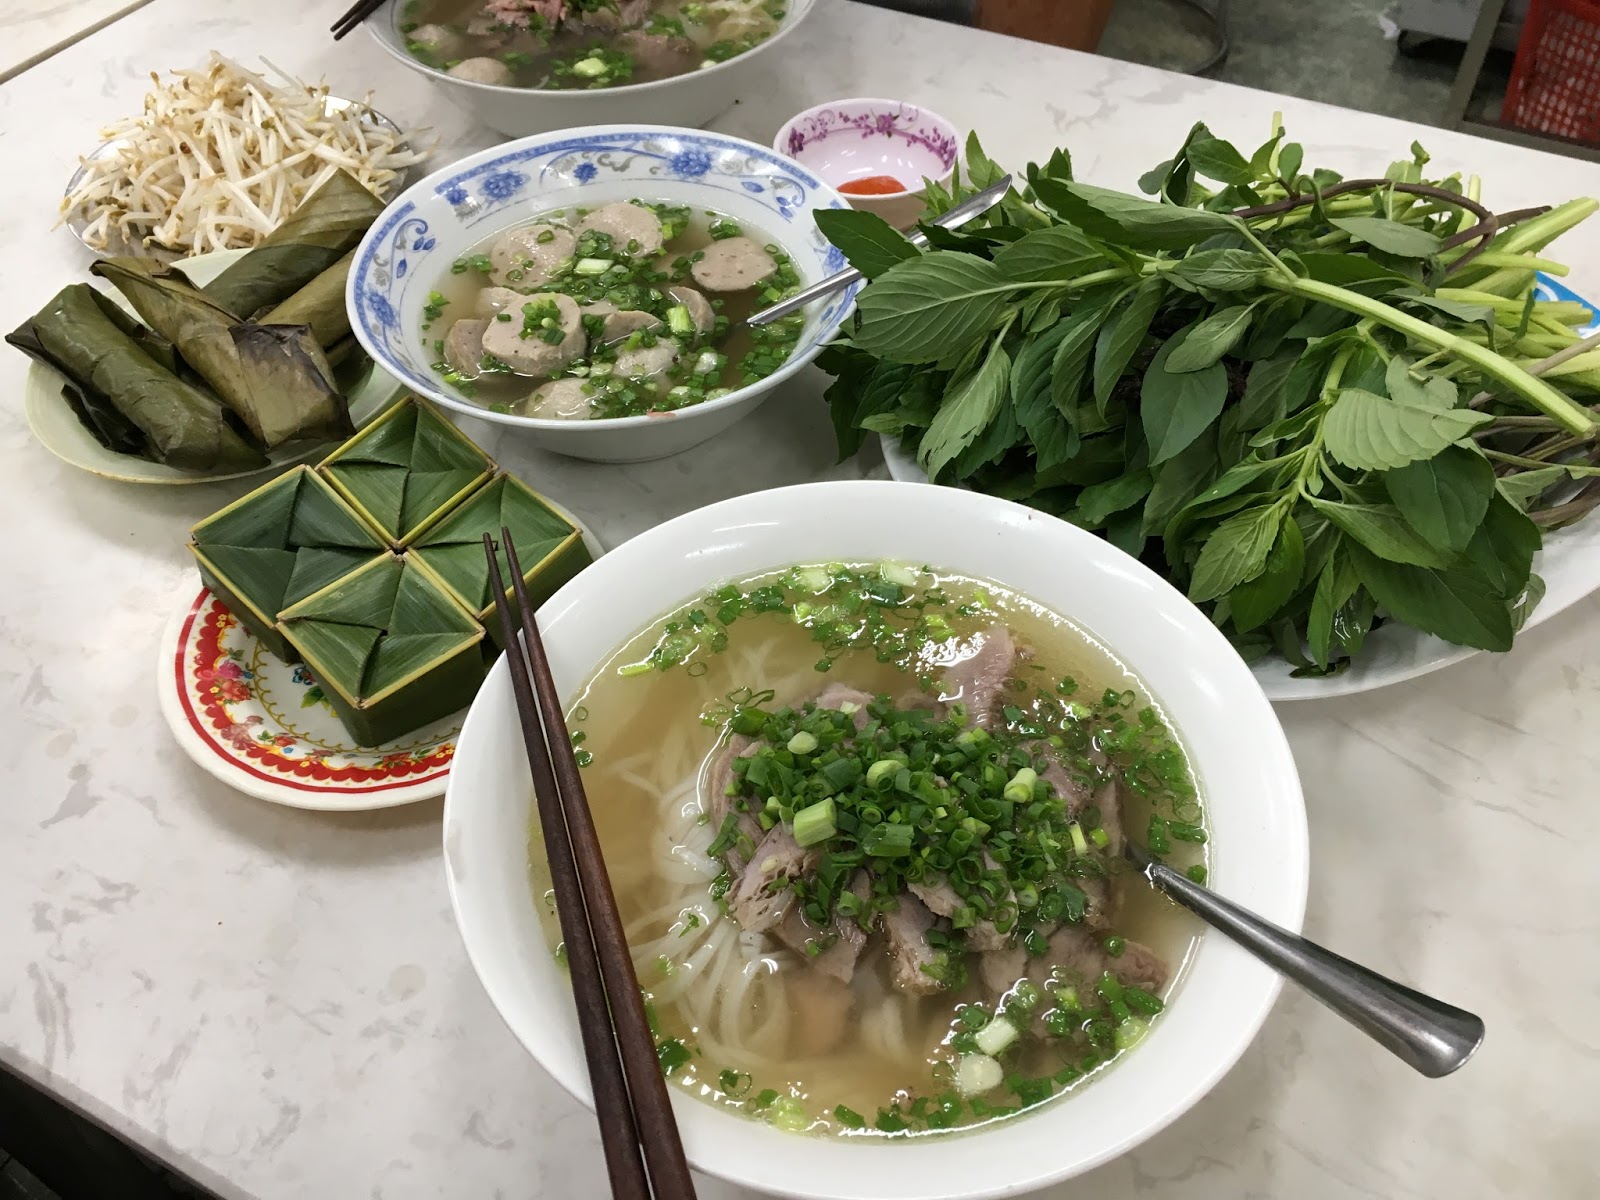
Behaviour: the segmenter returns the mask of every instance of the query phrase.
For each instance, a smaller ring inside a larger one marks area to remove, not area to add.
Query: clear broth
[[[645,660],[668,617],[635,635],[602,665],[568,711],[585,766],[584,781],[640,977],[663,1038],[680,1039],[693,1054],[670,1074],[674,1083],[701,1099],[750,1111],[750,1098],[769,1088],[805,1107],[808,1120],[785,1128],[870,1137],[873,1113],[942,1090],[932,1079],[968,1001],[996,999],[975,980],[961,990],[914,998],[893,990],[882,947],[868,947],[852,982],[854,1004],[844,1042],[822,1054],[806,1054],[802,999],[789,991],[810,968],[779,942],[742,932],[683,864],[713,836],[695,816],[703,810],[706,764],[723,739],[722,727],[697,718],[727,707],[728,696],[767,687],[777,692],[769,707],[798,703],[835,680],[872,693],[906,694],[909,677],[938,668],[938,656],[884,663],[867,650],[846,651],[825,676],[816,671],[818,645],[790,617],[767,613],[730,624],[726,651],[693,657],[705,670],[678,668],[624,677],[618,668]],[[1109,651],[1068,620],[992,582],[938,571],[931,578],[958,601],[982,589],[992,615],[1033,651],[1041,680],[1073,676],[1087,694],[1132,690],[1146,703],[1140,683]],[[1191,916],[1124,876],[1116,930],[1156,951],[1172,969],[1165,995],[1171,999],[1197,944],[1201,928]],[[535,824],[530,850],[532,884],[549,937],[560,953],[547,867]],[[1055,1049],[1042,1039],[1016,1071],[1049,1073],[1060,1068]],[[1151,814],[1148,804],[1123,806],[1126,829],[1142,832]],[[849,1129],[833,1115],[839,1104],[867,1118],[868,1129]],[[1203,848],[1190,846],[1168,860],[1181,868],[1203,862]],[[1095,1070],[1055,1093],[1058,1099],[1098,1074]],[[720,951],[708,949],[717,932],[729,928]],[[738,584],[744,589],[777,576]]]

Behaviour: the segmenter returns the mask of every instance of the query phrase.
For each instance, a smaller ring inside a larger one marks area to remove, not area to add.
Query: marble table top
[[[149,0],[8,0],[5,11],[0,13],[0,82],[20,72],[82,36],[88,31],[118,18],[145,4]]]
[[[153,691],[157,640],[172,608],[192,597],[196,576],[181,546],[186,526],[243,490],[241,485],[140,489],[103,482],[61,465],[35,444],[15,403],[0,404],[0,510],[7,564],[0,637],[0,1058],[231,1200],[592,1197],[605,1191],[594,1122],[527,1059],[498,1020],[466,962],[449,913],[438,846],[438,802],[367,816],[281,810],[233,793],[190,764],[165,730]],[[1240,1065],[1196,1108],[1138,1150],[1046,1195],[1062,1200],[1536,1196],[1592,1195],[1592,1100],[1599,1090],[1600,872],[1583,865],[1600,835],[1600,744],[1587,725],[1600,696],[1600,598],[1588,600],[1523,637],[1515,650],[1371,695],[1281,709],[1305,782],[1314,843],[1308,934],[1352,956],[1484,1015],[1488,1043],[1459,1076],[1424,1082],[1291,988]],[[765,143],[792,112],[839,95],[901,96],[982,132],[991,155],[1012,166],[1070,145],[1081,177],[1120,187],[1169,154],[1196,117],[1253,146],[1279,109],[1313,165],[1378,171],[1419,136],[1441,161],[1483,175],[1485,196],[1500,210],[1600,191],[1600,166],[827,0],[764,87],[714,124]],[[62,184],[102,123],[136,108],[150,71],[198,63],[211,47],[242,58],[259,54],[348,95],[374,88],[378,107],[404,124],[433,126],[446,159],[493,142],[362,35],[331,43],[326,0],[216,6],[158,0],[0,86],[1,329],[9,329],[87,267],[88,256],[52,222]],[[668,461],[617,469],[554,459],[474,424],[497,458],[580,514],[610,544],[673,514],[758,487],[883,471],[873,452],[839,465],[813,373],[715,441]],[[1557,247],[1577,281],[1600,276],[1600,220]],[[18,396],[25,362],[0,353],[0,395]],[[732,1200],[738,1191],[708,1179],[702,1197]]]

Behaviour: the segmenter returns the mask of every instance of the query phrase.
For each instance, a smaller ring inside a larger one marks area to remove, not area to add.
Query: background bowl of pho
[[[482,122],[512,136],[594,124],[646,120],[689,126],[702,125],[760,84],[766,56],[810,14],[816,0],[620,0],[602,5],[585,0],[392,0],[366,23],[381,46]]]
[[[936,1200],[1012,1195],[1079,1173],[1142,1142],[1199,1100],[1249,1046],[1279,990],[1278,976],[1115,869],[1125,834],[1165,847],[1169,858],[1278,924],[1299,928],[1307,887],[1307,838],[1301,790],[1282,730],[1249,670],[1205,618],[1159,577],[1098,538],[1008,502],[970,492],[885,482],[835,482],[769,491],[704,508],[639,535],[565,585],[539,613],[635,958],[649,998],[687,1152],[695,1167],[765,1193],[814,1198]],[[559,962],[514,702],[503,660],[479,692],[459,741],[443,815],[447,881],[467,952],[492,1000],[522,1045],[579,1101],[591,1104],[567,977]]]
[[[843,198],[803,167],[758,144],[688,129],[636,125],[596,127],[517,139],[466,158],[414,184],[391,203],[359,245],[345,293],[354,331],[377,364],[418,392],[462,413],[524,430],[546,450],[599,461],[628,462],[664,457],[700,443],[755,409],[770,391],[812,360],[852,310],[855,286],[754,331],[742,317],[844,267],[843,256],[817,231],[815,211],[846,206]]]

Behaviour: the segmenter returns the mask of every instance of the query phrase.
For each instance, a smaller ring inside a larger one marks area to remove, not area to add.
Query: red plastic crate
[[[1502,124],[1600,146],[1600,0],[1530,0],[1501,117]]]

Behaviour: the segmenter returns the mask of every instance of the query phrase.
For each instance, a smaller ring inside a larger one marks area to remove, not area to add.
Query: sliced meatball
[[[524,403],[524,415],[537,418],[566,420],[587,418],[592,410],[592,401],[585,381],[575,378],[564,378],[547,382],[534,390]]]
[[[437,58],[447,60],[457,57],[463,47],[463,39],[458,33],[440,24],[431,23],[418,26],[407,35],[408,46],[415,46],[421,50]]]
[[[464,318],[454,322],[447,332],[444,341],[444,355],[447,362],[459,373],[468,378],[474,378],[480,373],[484,347],[484,337],[489,321],[476,318]]]
[[[669,78],[695,70],[702,60],[702,54],[691,40],[686,37],[651,32],[635,29],[622,34],[618,41],[619,48],[633,56],[637,73],[650,79]]]
[[[498,286],[530,291],[549,281],[573,255],[576,239],[572,231],[544,223],[537,223],[509,230],[497,237],[490,250],[491,278]]]
[[[708,291],[719,292],[738,292],[754,287],[769,278],[777,269],[777,263],[768,252],[748,237],[736,236],[711,243],[702,252],[702,256],[692,265],[691,274],[695,282]]]
[[[673,366],[677,359],[677,350],[672,342],[664,340],[653,346],[627,349],[619,353],[612,371],[618,377],[630,379],[651,379],[661,376]]]
[[[611,237],[613,250],[617,253],[637,257],[655,255],[664,245],[663,229],[659,220],[648,208],[627,202],[615,202],[601,207],[586,215],[580,222],[579,229],[605,233]]]
[[[502,312],[520,312],[521,307],[527,300],[527,294],[507,287],[489,287],[481,290],[476,297],[474,303],[474,312],[476,316],[489,320]]]
[[[621,310],[608,301],[599,301],[581,306],[584,316],[603,316],[605,320],[600,335],[600,342],[609,343],[620,341],[636,331],[661,327],[661,320],[644,310]]]
[[[716,314],[709,300],[698,290],[685,286],[674,286],[667,289],[668,296],[677,304],[683,305],[688,311],[697,333],[703,336],[711,331],[715,326]]]
[[[554,328],[561,336],[549,340],[540,333],[523,337],[523,322],[517,310],[512,310],[513,320],[509,322],[489,321],[483,339],[483,350],[504,362],[516,374],[548,378],[559,373],[584,352],[587,341],[582,326],[580,308],[571,297],[555,293],[537,293],[524,298],[523,310],[532,305],[555,304]]]
[[[448,69],[447,74],[452,77],[474,83],[498,86],[507,86],[511,84],[514,74],[509,67],[498,59],[487,57],[473,57],[465,59]]]

